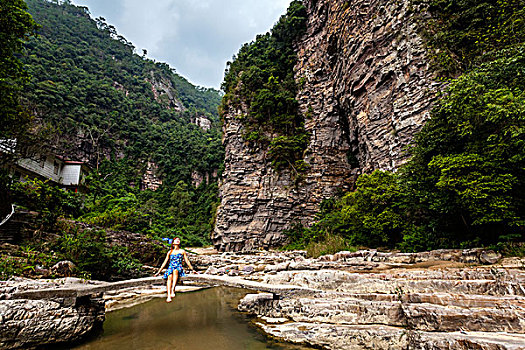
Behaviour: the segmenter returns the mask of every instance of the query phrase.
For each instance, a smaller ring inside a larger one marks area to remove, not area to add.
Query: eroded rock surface
[[[160,277],[152,277],[114,282],[93,281],[76,278],[47,279],[37,280],[14,277],[7,281],[0,281],[0,349],[38,348],[44,346],[51,347],[61,343],[66,345],[81,340],[100,329],[105,318],[106,311],[130,306],[147,301],[155,297],[164,297],[166,289],[164,280]],[[193,291],[203,287],[186,286],[177,286],[176,291],[181,292]]]
[[[61,343],[73,342],[83,338],[93,331],[100,329],[105,318],[105,308],[102,293],[87,295],[80,298],[60,298],[40,300],[17,299],[11,300],[0,300],[0,348],[5,349],[30,348]]]
[[[496,253],[479,249],[464,250],[442,250],[412,254],[379,252],[372,250],[339,253],[315,259],[307,258],[304,252],[211,253],[191,256],[192,263],[205,274],[190,274],[182,278],[185,287],[176,286],[178,291],[195,289],[189,285],[211,286],[218,285],[244,288],[261,292],[247,295],[239,304],[239,310],[255,315],[255,324],[270,335],[295,343],[302,343],[327,349],[478,349],[486,350],[525,349],[525,261],[519,258],[503,259]],[[71,278],[35,281],[24,279],[14,279],[0,283],[0,348],[17,348],[62,341],[70,341],[88,333],[101,319],[100,306],[106,301],[110,308],[123,307],[164,295],[164,282],[159,276],[109,283]],[[497,264],[487,264],[488,259],[497,260]]]
[[[305,251],[290,251],[280,252],[272,251],[232,252],[227,252],[219,254],[214,250],[198,250],[199,255],[190,255],[190,259],[196,267],[211,274],[249,275],[255,272],[276,272],[286,270],[299,270],[344,269],[348,271],[375,271],[417,264],[442,264],[447,262],[474,264],[492,264],[501,260],[501,255],[493,251],[480,249],[444,249],[417,253],[379,252],[375,250],[361,250],[354,252],[342,251],[332,255],[326,255],[316,259],[307,258]],[[461,273],[462,278],[470,279],[467,271],[458,270],[457,273]],[[519,261],[515,261],[511,266],[519,266]],[[427,276],[430,271],[424,271],[423,275]],[[442,273],[433,271],[430,273]]]

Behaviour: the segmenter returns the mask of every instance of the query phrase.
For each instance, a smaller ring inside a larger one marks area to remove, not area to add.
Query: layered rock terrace
[[[239,304],[239,310],[252,314],[256,325],[269,335],[290,342],[328,349],[525,349],[525,275],[523,259],[501,259],[500,254],[479,249],[466,250],[442,250],[411,254],[370,250],[339,253],[314,259],[306,257],[304,252],[257,252],[190,255],[193,265],[205,273],[189,275],[183,278],[184,285],[176,290],[196,290],[190,285],[203,286],[219,285],[244,288],[260,293],[247,295]],[[104,318],[104,307],[117,308],[164,296],[164,282],[159,276],[109,283],[68,278],[56,280],[32,280],[14,279],[0,284],[0,344],[2,348],[21,348],[81,339],[98,327]]]
[[[328,349],[525,349],[525,273],[521,268],[522,262],[506,262],[494,265],[472,265],[476,261],[494,262],[496,255],[486,253],[442,251],[435,255],[388,254],[381,256],[343,252],[316,262],[319,269],[295,270],[299,263],[304,263],[305,258],[294,258],[286,264],[282,263],[265,268],[266,273],[260,275],[260,283],[301,288],[300,293],[292,293],[276,297],[275,293],[248,294],[240,303],[239,310],[250,313],[257,317],[256,324],[269,335],[296,343],[303,343]],[[436,259],[446,258],[456,263],[442,264]]]

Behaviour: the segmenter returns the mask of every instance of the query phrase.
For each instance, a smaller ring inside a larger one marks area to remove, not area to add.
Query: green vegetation
[[[102,18],[91,19],[87,8],[72,5],[70,1],[27,0],[27,4],[18,0],[7,0],[0,4],[0,33],[4,49],[0,57],[0,114],[0,139],[17,138],[19,147],[17,156],[26,156],[51,149],[66,158],[87,159],[93,170],[86,179],[87,193],[77,194],[59,189],[45,181],[33,180],[23,183],[13,182],[2,172],[1,205],[13,203],[39,213],[35,227],[35,237],[8,252],[0,264],[0,278],[6,278],[14,274],[34,276],[61,260],[69,260],[76,264],[75,275],[104,279],[135,275],[139,261],[153,263],[162,256],[163,245],[154,243],[157,238],[180,235],[185,245],[208,245],[218,200],[218,187],[214,175],[221,172],[224,154],[217,111],[222,96],[217,90],[195,87],[166,64],[154,62],[134,53],[135,48]],[[116,243],[107,238],[112,229],[142,233],[148,246]],[[155,174],[164,181],[157,191],[141,189],[142,176],[148,168],[148,163],[155,163]],[[203,116],[212,121],[211,130],[204,131],[191,123],[192,119]],[[192,173],[208,175],[209,179],[196,188],[192,184]],[[95,229],[88,229],[73,220],[95,225]],[[33,134],[23,135],[29,129]],[[36,30],[38,35],[30,38]]]
[[[413,0],[413,4],[420,4],[431,13],[432,17],[422,19],[422,30],[429,48],[429,55],[433,62],[436,69],[446,76],[456,76],[475,67],[481,63],[492,60],[494,54],[503,49],[523,43],[525,39],[525,0]]]
[[[107,245],[105,230],[78,230],[78,226],[62,222],[60,222],[62,235],[47,237],[43,240],[28,242],[9,252],[0,263],[0,280],[5,280],[14,275],[32,277],[39,276],[54,277],[51,267],[60,261],[66,260],[75,263],[75,268],[71,271],[71,275],[89,279],[110,280],[140,276],[141,261],[145,259],[129,251],[127,247],[116,245]],[[163,255],[159,245],[157,252],[159,256]]]
[[[303,34],[306,28],[306,10],[301,1],[293,1],[290,5],[286,15],[282,16],[271,32],[257,36],[256,40],[242,47],[233,62],[229,61],[222,88],[226,92],[221,107],[222,113],[228,113],[229,109],[247,105],[248,113],[242,117],[242,123],[244,127],[244,139],[248,142],[254,143],[268,150],[268,154],[275,169],[290,168],[295,170],[296,175],[307,165],[303,160],[303,153],[307,146],[309,137],[304,127],[304,117],[298,112],[298,104],[295,98],[297,90],[293,69],[296,61],[296,54],[293,47],[294,42]]]
[[[17,205],[39,213],[38,222],[39,231],[54,231],[57,220],[61,217],[71,217],[79,215],[81,211],[82,202],[80,197],[71,192],[65,191],[53,185],[49,184],[49,181],[44,181],[37,179],[21,182],[12,182],[9,190],[12,197],[16,199]]]
[[[27,0],[29,11],[41,26],[37,36],[26,44],[26,53],[22,58],[31,77],[23,92],[23,102],[38,118],[36,124],[52,130],[44,148],[52,147],[68,158],[87,158],[94,171],[87,179],[88,193],[83,197],[85,204],[75,218],[103,227],[138,232],[161,237],[177,233],[182,236],[186,244],[199,245],[208,244],[218,197],[217,179],[210,175],[221,171],[224,154],[217,112],[221,97],[217,90],[195,87],[166,64],[153,62],[134,53],[135,48],[102,18],[91,19],[87,8],[73,5],[67,1],[61,4],[40,0]],[[157,166],[156,174],[164,182],[157,191],[141,190],[140,185],[149,161]],[[212,121],[212,128],[206,132],[190,122],[198,116],[204,116]],[[194,188],[192,182],[192,172],[204,175],[209,173],[210,183]],[[184,215],[174,209],[182,205],[174,194],[182,190],[191,199],[184,204]]]
[[[26,109],[20,105],[20,92],[30,79],[19,58],[23,50],[23,42],[33,35],[38,26],[26,11],[27,7],[23,0],[5,0],[0,3],[0,42],[2,46],[0,53],[0,140],[11,139],[15,138],[20,139],[27,136],[31,120],[31,116]],[[3,164],[12,158],[4,154],[0,159],[0,216],[3,217],[10,212],[9,199],[7,195],[8,177],[5,171],[1,170]]]
[[[326,235],[322,241],[318,242],[313,242],[309,243],[306,247],[306,252],[309,257],[317,258],[323,255],[332,254],[343,251],[349,251],[354,252],[358,249],[354,246],[349,245],[347,241],[343,237],[336,235]]]
[[[71,261],[76,265],[76,273],[85,277],[101,280],[113,279],[116,277],[129,277],[136,276],[139,269],[142,264],[123,246],[109,246],[106,242],[106,233],[102,230],[84,230],[80,231],[77,226],[62,223],[62,233],[57,240],[48,242],[46,252],[52,252],[64,259]]]
[[[207,184],[203,183],[196,189],[182,181],[180,181],[171,188],[167,186],[155,192],[149,190],[145,191],[118,191],[118,189],[106,187],[103,195],[93,200],[93,195],[88,196],[86,201],[85,214],[81,216],[80,220],[91,224],[116,230],[124,230],[146,234],[152,237],[172,237],[176,235],[182,237],[184,245],[200,246],[209,244],[209,234],[213,228],[215,212],[218,204],[218,188],[216,183]]]
[[[407,196],[401,188],[398,175],[388,172],[376,171],[369,175],[363,175],[358,178],[355,191],[347,193],[340,198],[327,200],[322,203],[317,223],[308,228],[298,225],[286,232],[292,242],[285,248],[290,249],[306,248],[313,257],[320,254],[315,252],[319,250],[323,253],[333,253],[338,250],[350,250],[360,246],[393,248],[399,245],[405,236],[417,231],[411,221],[407,220]]]
[[[12,182],[10,191],[20,208],[38,212],[38,217],[33,226],[36,230],[34,238],[23,242],[13,251],[8,252],[7,256],[0,264],[0,279],[6,279],[13,275],[35,276],[40,274],[39,269],[49,269],[59,261],[68,260],[74,263],[76,267],[72,274],[79,276],[104,280],[131,277],[140,275],[141,262],[154,262],[163,258],[164,249],[161,243],[141,243],[137,249],[130,249],[121,242],[109,244],[106,238],[106,231],[102,229],[81,228],[76,221],[70,220],[86,211],[80,196],[74,193],[60,189],[46,181],[36,180],[29,180],[25,182]],[[129,213],[130,206],[126,206],[126,213]]]
[[[468,0],[437,1],[429,1],[433,18],[428,22],[430,53],[441,52],[448,61],[438,69],[443,74],[455,73],[468,69],[464,74],[452,81],[432,112],[432,117],[417,136],[409,150],[410,159],[396,174],[378,171],[359,177],[355,191],[324,203],[317,222],[310,228],[295,227],[288,232],[291,241],[290,248],[309,247],[334,240],[333,236],[343,238],[346,245],[393,248],[411,251],[456,247],[491,246],[499,249],[506,254],[522,255],[525,236],[525,111],[525,30],[523,24],[523,2]]]
[[[523,76],[525,72],[525,45],[502,53],[503,57],[487,63],[454,81],[448,89],[448,95],[443,98],[433,112],[433,116],[416,139],[415,146],[411,151],[412,159],[402,171],[402,177],[419,220],[423,221],[425,230],[432,232],[432,239],[439,245],[440,241],[453,241],[474,244],[489,244],[504,240],[522,240],[525,221],[525,203],[522,195],[525,189],[525,113],[525,86]]]
[[[29,121],[29,115],[21,106],[19,102],[19,96],[20,90],[29,82],[29,77],[19,57],[23,50],[23,43],[33,35],[38,27],[29,13],[27,13],[27,7],[23,0],[5,0],[0,3],[0,41],[2,44],[2,49],[0,53],[0,138],[10,138],[18,136],[20,130],[25,130]]]

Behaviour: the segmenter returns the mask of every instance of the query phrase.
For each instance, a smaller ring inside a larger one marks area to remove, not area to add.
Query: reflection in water
[[[270,343],[260,334],[250,327],[246,318],[236,312],[236,307],[239,300],[247,293],[242,290],[222,287],[209,289],[191,293],[178,293],[171,304],[166,303],[164,299],[158,298],[146,303],[135,306],[131,308],[118,310],[107,314],[103,334],[98,338],[77,348],[85,350],[100,349],[124,350],[135,349],[208,350],[222,350],[303,349],[307,348],[286,344]]]

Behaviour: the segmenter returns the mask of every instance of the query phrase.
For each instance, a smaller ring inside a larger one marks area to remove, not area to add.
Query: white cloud
[[[94,16],[104,16],[107,21],[115,26],[119,32],[134,44],[139,52],[144,48],[148,50],[148,56],[168,63],[189,80],[200,85],[218,87],[222,79],[226,62],[235,54],[243,43],[253,40],[257,34],[267,32],[287,8],[291,0],[158,0],[147,2],[140,0],[75,0],[75,3],[89,7]]]
[[[168,23],[177,23],[179,20],[179,13],[175,11],[172,5],[173,0],[156,0],[154,4],[148,3],[141,0],[121,0],[123,4],[123,10],[118,23],[116,23],[117,30],[134,43],[135,43],[138,49],[146,48],[152,54],[158,50],[159,44],[163,38],[167,30],[176,30],[176,27],[169,27]]]

